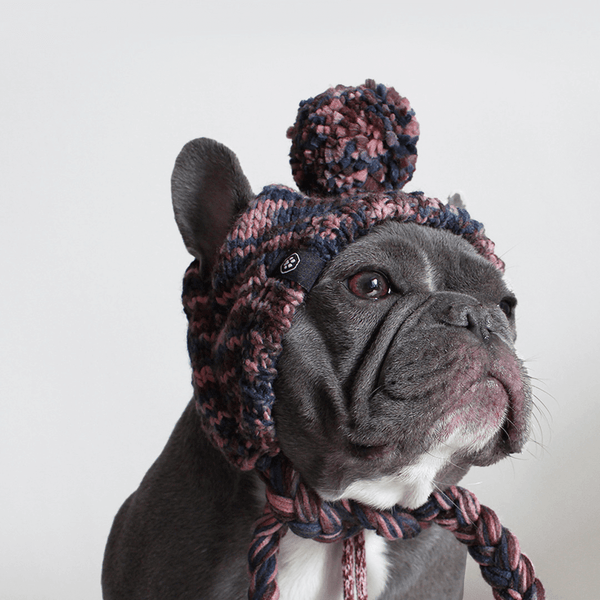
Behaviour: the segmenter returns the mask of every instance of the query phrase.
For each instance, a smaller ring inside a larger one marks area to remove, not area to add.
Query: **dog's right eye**
[[[380,273],[372,271],[364,271],[356,274],[348,279],[348,287],[351,292],[358,297],[364,299],[378,299],[390,294],[390,287],[387,278]]]

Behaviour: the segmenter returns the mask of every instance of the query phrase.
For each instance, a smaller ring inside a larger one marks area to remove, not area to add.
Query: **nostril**
[[[481,305],[460,302],[447,305],[438,315],[439,321],[448,325],[465,328],[477,336],[480,340],[487,341],[490,337],[491,333],[491,329],[489,321],[489,315],[485,308]]]
[[[466,306],[451,304],[439,313],[439,320],[443,323],[459,327],[470,327],[469,318],[469,314]]]
[[[467,328],[478,337],[486,342],[490,336],[490,332],[487,326],[487,320],[481,315],[476,316],[470,311],[468,311],[466,319],[468,324]]]

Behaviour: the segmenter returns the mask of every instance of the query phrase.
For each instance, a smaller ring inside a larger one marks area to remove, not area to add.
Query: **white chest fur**
[[[372,480],[358,480],[349,485],[339,496],[331,497],[322,494],[323,499],[330,501],[352,499],[379,509],[387,509],[397,504],[410,508],[416,508],[422,504],[433,490],[435,476],[452,458],[455,452],[466,449],[475,449],[483,447],[495,432],[497,427],[487,426],[472,430],[467,427],[457,428],[451,434],[412,464],[403,468],[395,475],[376,478]],[[342,543],[326,544],[305,539],[288,532],[281,541],[278,560],[278,582],[281,600],[343,600],[342,570]],[[365,531],[368,595],[370,600],[376,600],[385,588],[388,575],[388,560],[385,540],[371,531]],[[260,495],[264,503],[264,491]]]
[[[281,600],[341,600],[343,596],[342,575],[342,542],[327,544],[305,539],[289,533],[281,540],[278,561],[278,582]],[[367,564],[367,580],[369,599],[376,600],[385,588],[388,568],[385,540],[368,530],[365,534],[365,544]]]

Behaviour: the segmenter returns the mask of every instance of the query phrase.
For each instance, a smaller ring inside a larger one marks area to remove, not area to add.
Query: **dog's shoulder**
[[[393,600],[397,598],[408,600],[461,600],[463,597],[467,547],[457,541],[453,534],[436,525],[432,526],[413,539],[391,541],[387,543],[387,556],[389,565],[387,585],[379,600]]]
[[[247,552],[254,523],[262,511],[258,479],[254,473],[242,473],[232,467],[211,444],[202,430],[192,401],[183,413],[163,451],[142,480],[139,487],[124,503],[115,518],[104,556],[103,585],[105,599],[183,600],[197,598],[197,590],[204,590],[203,599],[244,598],[247,594]]]

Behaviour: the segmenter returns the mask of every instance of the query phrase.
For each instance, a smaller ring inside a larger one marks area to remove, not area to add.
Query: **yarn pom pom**
[[[292,140],[290,162],[294,178],[300,190],[307,194],[330,195],[361,191],[377,192],[400,189],[411,179],[414,172],[417,155],[416,145],[419,134],[419,125],[407,99],[403,98],[392,88],[367,80],[364,85],[357,87],[347,87],[340,85],[301,103],[296,122],[287,132],[287,137]]]

